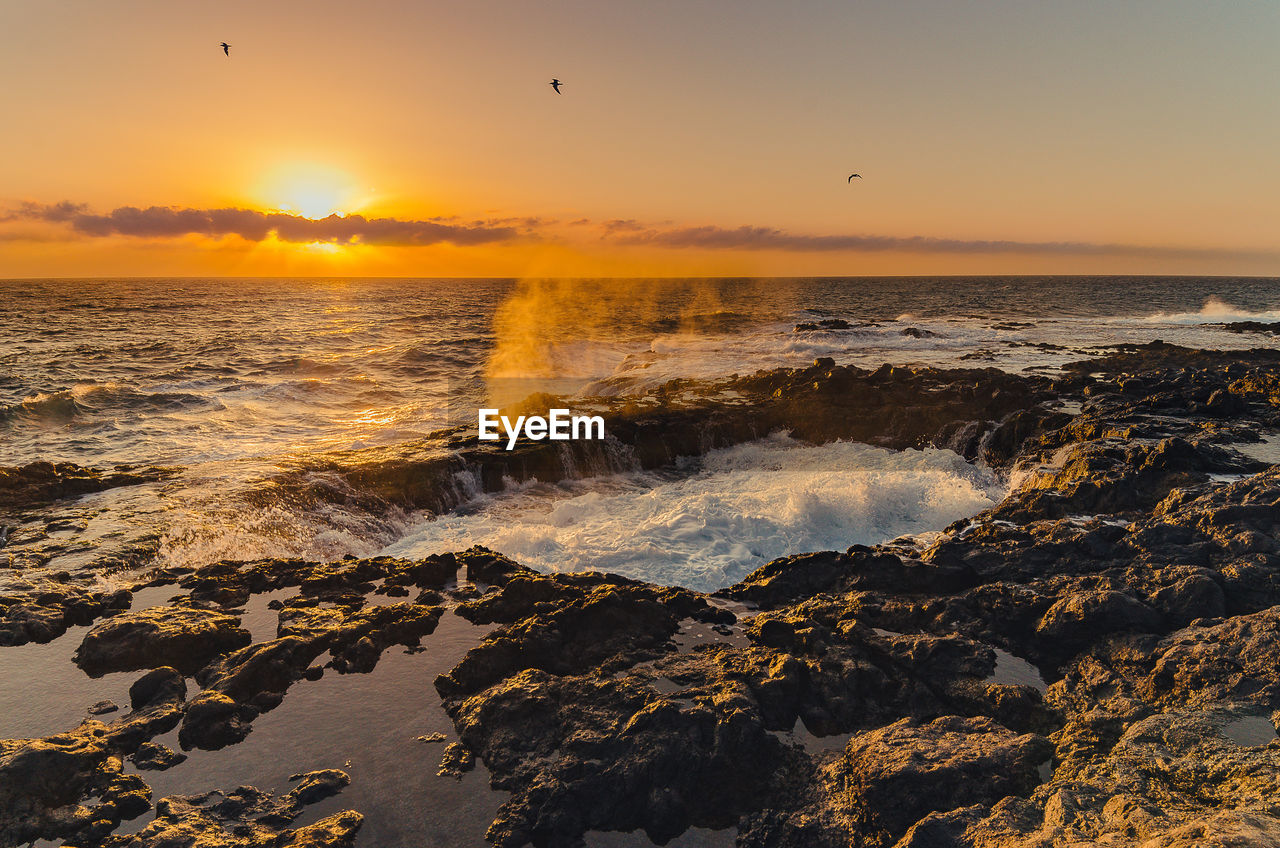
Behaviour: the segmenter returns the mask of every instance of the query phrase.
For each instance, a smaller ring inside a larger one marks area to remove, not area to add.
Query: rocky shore
[[[410,708],[444,711],[446,730],[416,739],[405,731],[401,765],[442,786],[484,780],[493,792],[485,839],[495,847],[598,845],[601,832],[641,832],[660,845],[697,837],[748,848],[863,846],[867,848],[1280,845],[1280,682],[1280,473],[1265,435],[1280,430],[1280,353],[1196,351],[1155,343],[1080,363],[1054,378],[1009,375],[995,370],[855,369],[820,360],[808,369],[762,373],[707,387],[671,385],[667,404],[612,410],[613,456],[566,455],[561,444],[439,457],[400,448],[324,465],[326,484],[296,468],[271,483],[323,501],[362,492],[370,507],[449,509],[441,479],[467,468],[485,489],[509,479],[560,479],[625,460],[647,468],[785,428],[808,442],[851,439],[891,448],[943,446],[1009,474],[1011,494],[994,509],[951,526],[925,546],[900,542],[783,557],[711,596],[597,573],[543,575],[482,547],[419,560],[261,561],[138,570],[130,583],[110,590],[77,575],[29,569],[0,594],[0,653],[71,640],[77,676],[129,680],[127,703],[98,704],[81,725],[37,738],[0,740],[0,846],[49,839],[73,846],[373,846],[376,812],[344,801],[362,782],[434,819],[453,815],[431,797],[407,797],[403,773],[362,773],[284,758],[293,781],[268,789],[207,783],[196,758],[234,755],[308,689],[338,679],[374,681],[392,663],[445,658]],[[57,466],[1,474],[2,503],[25,523],[40,504],[72,494],[115,478]],[[165,774],[182,774],[186,789],[157,798],[152,786]],[[334,747],[359,730],[337,727]]]

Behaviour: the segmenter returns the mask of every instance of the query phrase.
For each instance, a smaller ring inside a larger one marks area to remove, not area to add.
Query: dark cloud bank
[[[297,215],[240,208],[198,209],[171,207],[120,207],[106,214],[96,214],[80,203],[41,204],[26,202],[0,217],[0,221],[36,221],[64,225],[83,237],[128,236],[146,238],[171,238],[194,234],[214,238],[233,236],[259,242],[273,235],[281,241],[299,243],[319,242],[387,246],[425,246],[445,243],[464,246],[556,238],[547,228],[556,222],[530,217],[467,221],[454,218],[415,220],[365,217],[357,214],[313,219]],[[1137,256],[1176,258],[1277,258],[1276,251],[1245,251],[1205,248],[1066,242],[1035,242],[1000,240],[967,240],[920,236],[830,235],[797,234],[770,227],[679,226],[666,222],[657,226],[625,218],[595,222],[585,218],[569,222],[575,228],[594,228],[602,241],[611,244],[676,249],[720,249],[807,252],[871,252],[896,251],[912,253]]]
[[[403,220],[391,218],[367,218],[361,215],[331,216],[315,219],[284,213],[272,213],[240,208],[200,209],[165,207],[120,207],[106,214],[93,214],[82,205],[65,202],[51,205],[25,203],[9,216],[8,220],[35,220],[69,224],[72,230],[84,236],[101,237],[116,235],[150,238],[169,238],[195,234],[210,237],[238,236],[250,241],[263,241],[272,234],[281,241],[300,243],[325,242],[344,244],[356,243],[389,246],[421,246],[445,243],[472,245],[512,240],[522,234],[515,227],[478,221],[467,223],[445,222],[438,220]]]
[[[894,251],[914,253],[985,254],[1027,254],[1182,257],[1193,258],[1232,257],[1276,258],[1276,252],[1252,252],[1190,247],[1149,246],[1079,242],[1033,242],[1002,240],[969,240],[916,236],[905,237],[862,235],[815,235],[790,233],[776,228],[745,226],[734,228],[703,226],[648,228],[634,221],[615,220],[604,223],[605,235],[618,243],[680,249],[729,249],[804,252],[871,252]]]

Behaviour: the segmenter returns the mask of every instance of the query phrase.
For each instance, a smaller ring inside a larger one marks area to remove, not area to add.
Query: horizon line
[[[587,281],[612,280],[802,280],[887,279],[985,279],[1018,278],[1055,279],[1112,279],[1135,278],[1169,279],[1270,280],[1280,281],[1280,275],[1250,274],[1196,274],[1142,273],[1125,272],[1121,273],[984,273],[962,274],[894,274],[722,275],[653,274],[647,275],[463,275],[453,276],[431,275],[233,275],[47,275],[0,276],[0,282],[49,281],[125,281],[206,280],[403,280],[466,281],[574,280]]]

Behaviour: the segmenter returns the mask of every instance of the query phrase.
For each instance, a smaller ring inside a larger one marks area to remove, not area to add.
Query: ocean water
[[[553,486],[534,484],[497,496],[483,496],[452,514],[419,524],[385,552],[408,557],[464,548],[478,539],[529,566],[548,571],[596,569],[645,580],[709,591],[728,586],[774,558],[800,552],[846,548],[852,544],[870,544],[908,534],[926,534],[995,505],[1007,490],[991,471],[973,466],[951,451],[931,449],[896,452],[846,441],[808,447],[780,433],[766,439],[713,452],[668,474],[641,473]]]
[[[475,500],[451,515],[379,514],[270,498],[263,482],[301,456],[422,440],[465,413],[542,387],[559,392],[638,397],[671,378],[709,379],[766,368],[807,365],[820,355],[871,368],[881,364],[991,367],[1045,373],[1118,344],[1155,340],[1217,349],[1270,346],[1274,336],[1224,330],[1233,321],[1280,322],[1280,280],[1205,278],[916,278],[628,280],[0,280],[0,466],[46,459],[102,468],[124,463],[172,467],[167,481],[93,495],[59,508],[55,549],[42,567],[92,567],[104,539],[146,539],[128,559],[131,565],[271,556],[334,557],[388,552],[414,555],[484,543],[545,569],[604,568],[659,581],[714,589],[773,556],[930,532],[989,505],[1007,483],[942,451],[893,454],[856,445],[805,446],[780,435],[654,473],[526,486]]]

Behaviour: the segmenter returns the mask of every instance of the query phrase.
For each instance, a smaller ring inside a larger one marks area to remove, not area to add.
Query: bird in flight
[[[553,87],[557,94],[560,94],[560,87],[562,84],[557,78],[553,78],[549,84]]]
[[[225,42],[221,42],[220,45],[224,51],[224,52],[229,58],[229,49],[231,45]]]
[[[853,178],[857,178],[862,179],[861,175],[856,173],[850,175],[847,181],[847,182],[851,183],[851,182]]]

